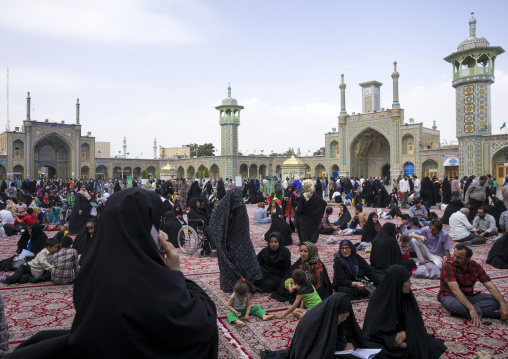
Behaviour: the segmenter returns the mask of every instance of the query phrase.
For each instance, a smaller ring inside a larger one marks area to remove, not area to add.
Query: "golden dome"
[[[294,153],[289,159],[283,162],[284,167],[285,166],[290,165],[305,165],[304,162],[294,156]]]

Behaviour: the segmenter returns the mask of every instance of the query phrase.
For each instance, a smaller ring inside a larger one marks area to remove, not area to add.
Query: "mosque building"
[[[27,97],[27,115],[22,128],[0,133],[0,178],[33,178],[41,176],[61,178],[124,178],[128,176],[139,177],[142,170],[147,170],[151,178],[192,177],[197,170],[201,175],[207,167],[212,177],[233,178],[238,174],[245,178],[284,177],[288,175],[301,177],[328,176],[379,176],[395,178],[403,174],[415,174],[419,177],[480,175],[490,173],[500,181],[508,172],[508,134],[492,134],[491,121],[491,86],[494,82],[495,59],[505,51],[500,46],[491,46],[485,38],[476,36],[476,19],[469,20],[469,37],[458,45],[457,51],[443,59],[452,64],[453,76],[452,86],[456,89],[456,127],[457,145],[442,146],[436,123],[430,129],[410,118],[406,123],[399,99],[398,84],[400,75],[395,61],[392,76],[392,104],[390,109],[380,108],[382,83],[375,81],[361,82],[362,112],[348,114],[346,110],[346,85],[343,74],[339,85],[341,106],[337,126],[324,136],[325,156],[294,156],[240,155],[238,143],[239,139],[240,113],[244,109],[231,94],[232,87],[228,86],[228,96],[215,108],[218,112],[221,131],[221,156],[190,157],[188,149],[160,149],[157,156],[157,142],[154,138],[154,159],[136,159],[128,157],[126,139],[124,138],[123,152],[113,157],[109,151],[109,143],[96,141],[90,133],[82,134],[79,116],[79,99],[76,105],[76,119],[74,124],[32,121],[30,117],[30,92]]]

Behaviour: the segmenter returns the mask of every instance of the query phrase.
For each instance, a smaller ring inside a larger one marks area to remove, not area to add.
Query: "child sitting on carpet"
[[[244,327],[246,324],[238,318],[242,317],[245,320],[249,320],[249,314],[260,317],[265,321],[273,318],[273,315],[269,315],[258,305],[251,306],[251,299],[248,285],[243,278],[237,282],[233,288],[233,292],[228,301],[228,308],[232,311],[227,314],[228,323],[235,323],[239,327]]]
[[[291,313],[300,320],[306,312],[308,310],[322,302],[322,300],[311,282],[313,278],[308,279],[304,270],[299,269],[295,269],[292,274],[292,278],[287,279],[285,283],[286,288],[291,293],[296,293],[296,298],[293,304],[284,313],[275,315],[275,318],[279,319],[283,318]]]
[[[51,272],[53,269],[53,255],[58,251],[59,245],[58,239],[51,238],[46,241],[46,248],[40,251],[35,258],[27,264],[21,265],[12,276],[6,278],[2,283],[9,284],[13,284],[18,283],[22,284],[27,282],[34,283],[43,282],[51,280]]]
[[[77,274],[78,270],[78,266],[79,256],[77,250],[71,247],[73,243],[72,238],[66,235],[61,239],[60,245],[61,249],[53,256],[53,265],[54,267],[51,273],[51,278],[53,282],[57,284],[64,285],[69,284],[73,282]]]
[[[400,249],[402,257],[402,259],[410,259],[409,246],[409,237],[406,235],[402,235],[400,238]]]

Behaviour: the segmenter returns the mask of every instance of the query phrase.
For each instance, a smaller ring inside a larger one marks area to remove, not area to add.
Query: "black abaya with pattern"
[[[254,282],[263,278],[262,272],[256,257],[255,251],[250,237],[249,224],[249,219],[244,201],[243,200],[241,191],[237,186],[226,193],[226,196],[218,203],[213,212],[210,222],[209,230],[213,242],[217,249],[218,261],[220,273],[220,289],[231,293],[236,282],[243,277],[246,281],[252,291],[260,290],[254,284]]]

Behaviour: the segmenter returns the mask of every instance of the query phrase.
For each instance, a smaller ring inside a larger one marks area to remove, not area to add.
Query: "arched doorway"
[[[318,164],[315,169],[315,177],[325,177],[326,175],[326,170],[323,164]]]
[[[404,175],[407,175],[412,177],[415,173],[414,172],[414,164],[410,162],[406,162],[403,167],[404,171],[403,170]]]
[[[193,166],[189,166],[187,170],[187,179],[194,178],[195,170]]]
[[[147,170],[149,178],[150,179],[155,179],[156,177],[156,170],[154,166],[150,166],[145,170]]]
[[[339,167],[338,166],[334,164],[334,166],[333,164],[331,168],[332,176],[333,178],[337,178],[338,176],[339,171]]]
[[[83,166],[81,169],[80,174],[80,178],[83,179],[89,179],[89,167],[87,166]]]
[[[242,177],[243,178],[247,178],[249,174],[248,166],[246,164],[242,164],[240,167],[240,173]]]
[[[249,178],[254,179],[256,179],[258,174],[258,168],[256,164],[252,164],[249,169]]]
[[[19,181],[25,179],[24,168],[24,167],[20,165],[16,165],[13,169],[13,179]]]
[[[121,179],[122,175],[122,171],[121,167],[117,166],[115,168],[114,166],[113,173],[113,178],[116,179]]]
[[[77,177],[79,174],[72,173],[72,157],[71,146],[62,138],[58,135],[54,134],[50,134],[37,142],[34,147],[34,176],[45,173],[46,169],[43,170],[43,167],[51,167],[55,169],[54,177],[63,178]],[[47,171],[49,177],[49,168]]]
[[[338,151],[339,147],[338,142],[334,140],[330,144],[330,153],[329,158],[336,158],[340,157],[337,155],[339,154]]]
[[[0,180],[4,180],[7,179],[6,176],[6,167],[4,165],[0,164]]]
[[[141,176],[141,171],[142,171],[140,167],[135,167],[133,170],[133,178],[136,179],[140,178]]]
[[[206,166],[203,165],[199,166],[198,171],[199,172],[202,177],[203,175],[203,173],[205,169],[205,167]]]
[[[179,166],[177,172],[177,177],[180,178],[184,178],[185,176],[185,171],[183,167],[181,166]]]
[[[125,179],[129,176],[133,176],[132,168],[130,167],[125,167],[123,170],[123,178]]]
[[[266,165],[263,164],[259,166],[259,177],[262,179],[267,175],[266,170],[267,172],[267,168]]]
[[[281,165],[277,165],[276,168],[276,175],[280,180],[282,172],[282,168]]]
[[[498,187],[501,187],[503,183],[503,180],[508,173],[508,166],[505,166],[505,163],[508,163],[508,147],[503,147],[494,154],[492,158],[492,173],[493,177],[497,179]]]
[[[311,178],[312,176],[312,172],[311,168],[307,163],[305,166],[305,178]]]
[[[210,168],[210,176],[216,180],[219,178],[219,167],[215,164],[213,164]]]
[[[390,180],[390,164],[388,163],[386,164],[384,164],[381,168],[381,175],[383,179],[387,179]]]
[[[413,136],[408,134],[409,135],[405,135],[402,139],[402,149],[401,147],[402,153],[403,155],[410,154],[408,155],[413,155],[414,153],[414,138]]]
[[[386,137],[378,131],[372,128],[366,128],[355,137],[350,146],[350,176],[357,177],[363,176],[365,178],[383,175],[382,171],[385,167],[381,168],[379,164],[386,163],[390,163],[390,144]]]
[[[108,171],[106,166],[104,165],[98,165],[100,166],[96,167],[95,173],[96,179],[102,180],[107,179],[108,179]]]
[[[422,165],[422,171],[423,173],[422,178],[427,177],[429,177],[431,180],[434,176],[439,177],[438,167],[438,163],[431,159],[427,159],[429,160],[424,161]]]

